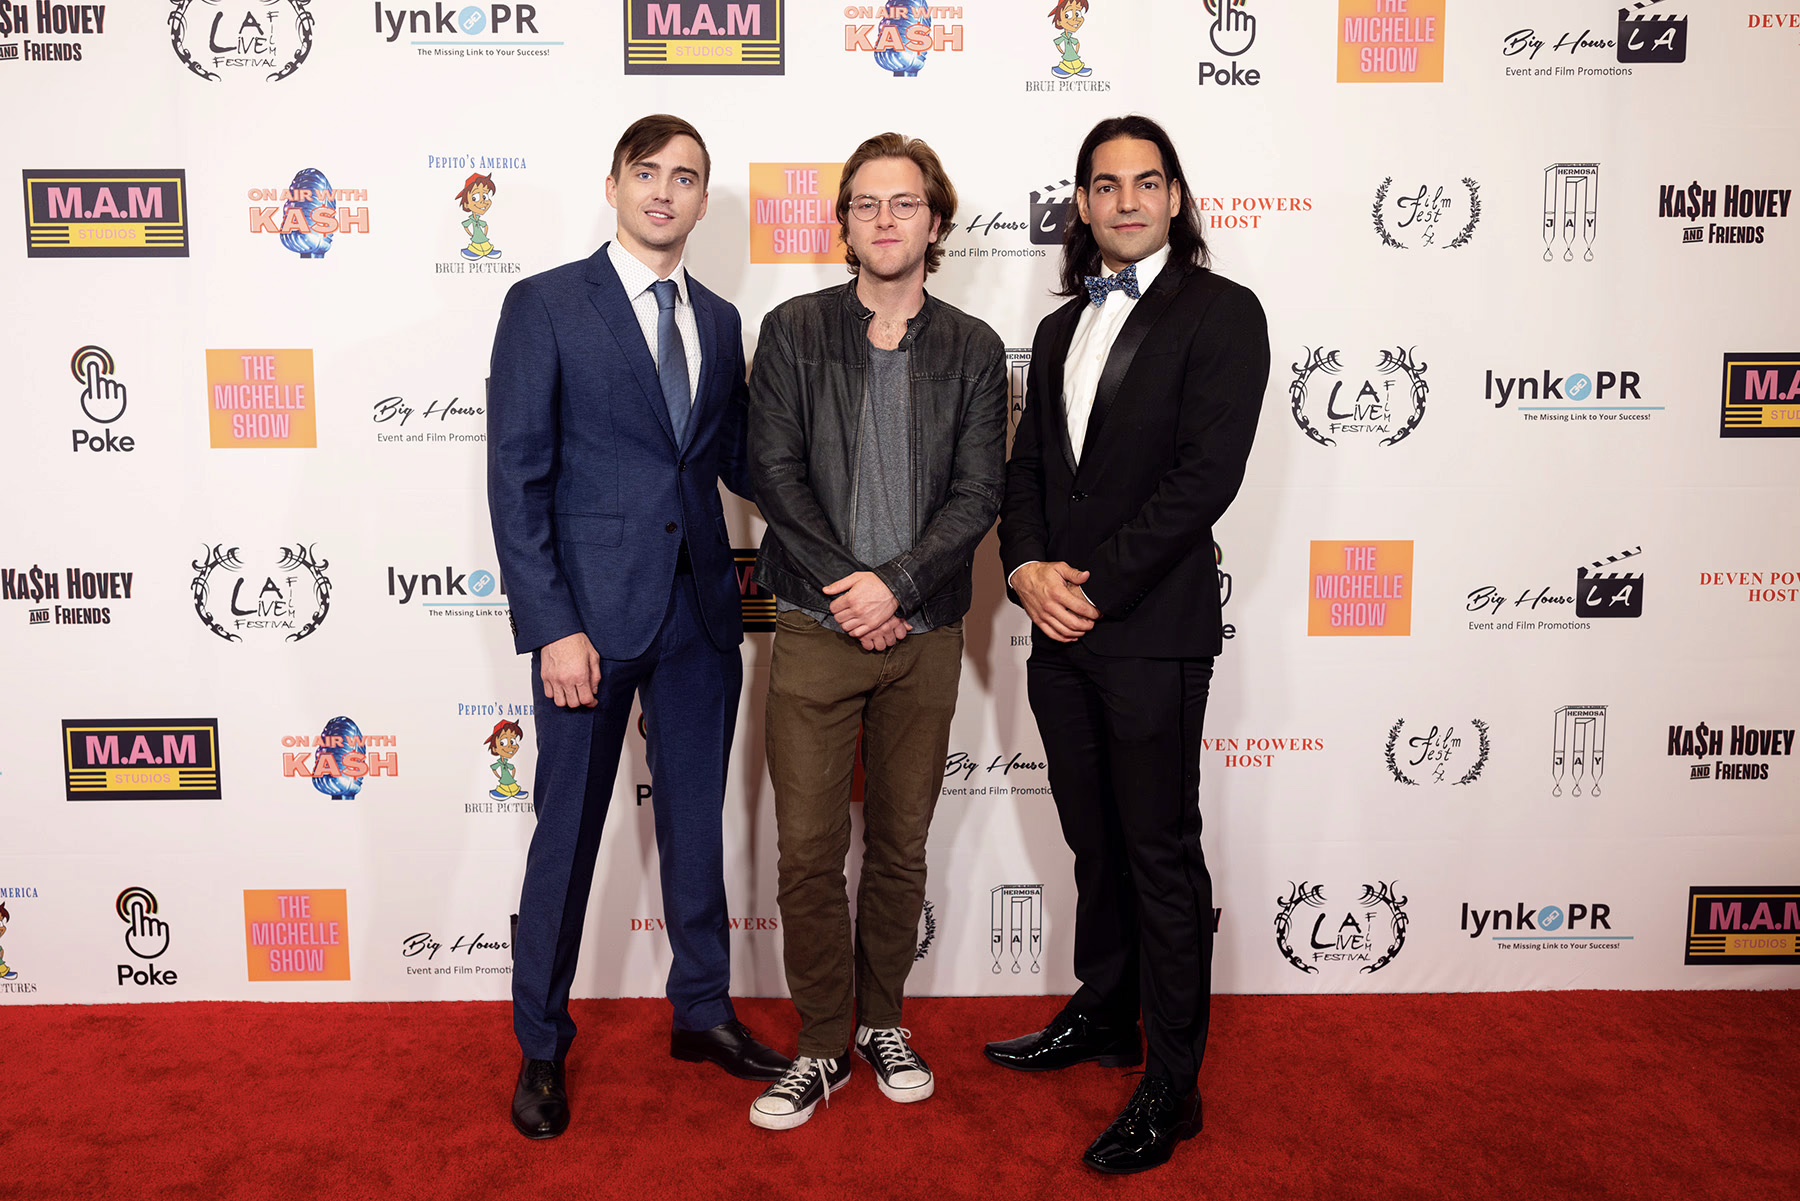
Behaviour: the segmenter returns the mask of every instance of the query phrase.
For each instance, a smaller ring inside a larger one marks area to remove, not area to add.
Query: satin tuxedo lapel
[[[656,417],[673,445],[675,441],[674,429],[668,414],[656,368],[631,304],[604,246],[589,259],[586,277],[590,284],[590,299],[598,311],[637,383],[645,401],[652,407]]]
[[[1057,315],[1057,322],[1047,347],[1049,358],[1046,378],[1048,407],[1045,414],[1054,414],[1054,420],[1046,422],[1053,427],[1065,463],[1072,477],[1076,473],[1077,465],[1069,433],[1067,408],[1063,400],[1066,360],[1083,305],[1088,303],[1084,297],[1065,306]]]
[[[1175,298],[1187,273],[1171,265],[1166,265],[1150,288],[1132,309],[1113,344],[1097,388],[1084,439],[1082,463],[1089,461],[1088,449],[1093,446],[1126,376],[1147,334]]]

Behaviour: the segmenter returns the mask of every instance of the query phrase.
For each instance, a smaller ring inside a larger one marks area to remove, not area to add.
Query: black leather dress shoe
[[[791,1065],[791,1060],[758,1041],[742,1023],[734,1019],[704,1031],[689,1031],[676,1028],[672,1030],[670,1054],[673,1058],[689,1062],[714,1062],[732,1075],[746,1079],[771,1082],[780,1079]]]
[[[1200,1131],[1202,1120],[1199,1093],[1177,1094],[1172,1084],[1162,1078],[1146,1075],[1121,1113],[1084,1153],[1083,1162],[1093,1169],[1110,1174],[1130,1174],[1159,1166],[1169,1160],[1178,1142]]]
[[[1127,1026],[1108,1026],[1087,1015],[1060,1013],[1044,1030],[1018,1038],[986,1044],[984,1052],[989,1060],[1002,1066],[1024,1071],[1049,1071],[1093,1060],[1110,1067],[1134,1066],[1142,1062],[1142,1050],[1136,1021]]]
[[[531,1139],[547,1139],[556,1137],[567,1129],[570,1119],[563,1061],[527,1059],[523,1062],[515,1090],[512,1106],[512,1121],[520,1133]]]

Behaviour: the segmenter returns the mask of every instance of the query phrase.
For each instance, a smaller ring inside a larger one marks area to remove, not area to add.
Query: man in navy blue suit
[[[685,240],[706,211],[710,159],[699,133],[684,119],[658,114],[634,122],[615,149],[605,197],[617,211],[617,238],[588,258],[521,281],[508,292],[496,334],[489,383],[488,497],[499,562],[507,582],[516,650],[531,653],[538,745],[536,828],[528,852],[514,955],[514,1024],[524,1059],[515,1088],[512,1122],[527,1138],[555,1138],[570,1122],[563,1065],[575,1032],[568,1005],[595,862],[634,695],[645,711],[664,908],[673,961],[666,989],[674,1008],[671,1055],[756,1080],[776,1080],[789,1064],[736,1021],[729,995],[728,919],[722,869],[723,789],[742,681],[739,595],[717,483],[749,498],[745,440],[746,383],[738,312],[683,271]]]

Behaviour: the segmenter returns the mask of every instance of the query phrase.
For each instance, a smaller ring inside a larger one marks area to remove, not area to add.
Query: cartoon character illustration
[[[1061,34],[1052,42],[1061,54],[1061,61],[1052,67],[1052,74],[1059,78],[1091,75],[1093,69],[1083,64],[1079,54],[1079,43],[1074,35],[1085,22],[1085,15],[1089,8],[1089,0],[1059,0],[1048,14],[1053,26]]]
[[[0,948],[0,980],[13,979],[19,974],[5,963],[3,948]],[[4,903],[0,901],[0,936],[4,936],[5,932],[10,921],[10,915]]]
[[[523,735],[522,726],[508,719],[497,722],[486,742],[488,750],[500,757],[490,765],[499,782],[489,795],[497,799],[518,800],[528,797],[529,793],[522,789],[517,781],[511,761],[518,753]]]
[[[469,235],[470,244],[462,250],[463,257],[473,260],[501,257],[501,253],[488,239],[488,227],[483,218],[492,206],[492,198],[498,188],[490,176],[477,173],[469,176],[457,197],[463,211],[472,214],[461,223]]]

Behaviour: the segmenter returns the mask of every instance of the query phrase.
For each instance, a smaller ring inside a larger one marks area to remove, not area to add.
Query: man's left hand
[[[833,598],[829,610],[847,635],[860,639],[882,627],[896,613],[897,603],[888,587],[873,572],[859,571],[823,587],[822,591]]]

